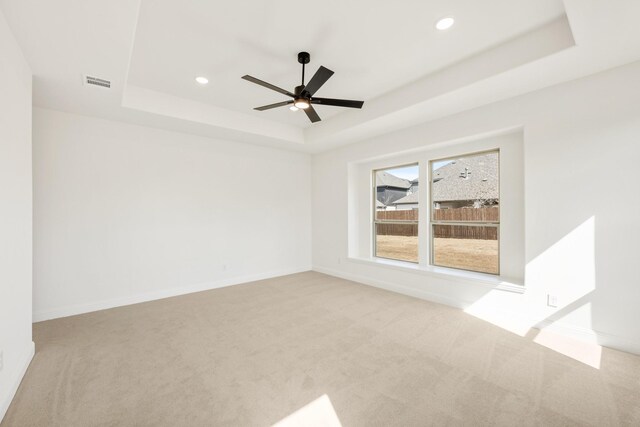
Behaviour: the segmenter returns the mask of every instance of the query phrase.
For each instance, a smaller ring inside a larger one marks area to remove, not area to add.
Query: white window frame
[[[347,261],[380,269],[382,276],[396,272],[464,283],[482,285],[497,289],[520,293],[524,292],[525,267],[528,261],[525,254],[525,212],[524,193],[525,185],[524,134],[522,128],[516,128],[475,137],[430,144],[429,137],[421,139],[424,145],[414,144],[415,148],[347,161],[348,198],[347,205]],[[499,257],[500,275],[434,266],[430,263],[431,256],[428,206],[429,194],[428,187],[429,161],[494,150],[500,150],[500,233],[499,238],[500,252]],[[375,257],[373,251],[373,193],[372,170],[386,169],[405,164],[414,164],[419,163],[420,195],[420,208],[424,213],[419,216],[419,264]]]
[[[500,169],[500,148],[494,149],[472,152],[439,158],[428,159],[428,170],[429,196],[426,205],[429,224],[428,228],[429,232],[429,264],[435,267],[451,269],[491,275],[500,276],[501,267],[500,264],[501,239],[500,232],[500,219],[502,212],[499,196],[499,215],[497,221],[458,221],[434,220],[435,213],[432,188],[433,184],[433,163],[449,160],[455,160],[460,158],[477,156],[492,153],[496,153],[498,157],[498,194],[500,195],[501,178]],[[498,260],[498,267],[496,273],[486,272],[475,270],[436,264],[435,259],[434,240],[435,236],[434,229],[437,225],[462,226],[491,227],[497,228]],[[422,207],[422,203],[418,205]]]
[[[421,175],[421,164],[418,160],[414,162],[393,166],[372,169],[371,173],[372,181],[372,215],[373,219],[372,224],[372,230],[371,234],[372,238],[372,255],[374,258],[385,259],[400,262],[404,262],[412,264],[420,264],[421,256],[421,246],[420,237],[421,233],[420,220],[420,214],[418,220],[377,220],[377,208],[376,204],[377,200],[377,187],[376,176],[377,172],[414,166],[418,168],[419,175]],[[415,224],[418,228],[418,260],[414,262],[414,261],[403,260],[395,258],[390,258],[379,256],[377,254],[377,232],[376,228],[378,224]],[[421,205],[419,201],[418,206],[419,210]]]

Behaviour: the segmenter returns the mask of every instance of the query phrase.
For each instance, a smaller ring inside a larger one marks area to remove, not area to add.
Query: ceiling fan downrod
[[[307,52],[299,52],[298,55],[298,62],[303,65],[302,66],[302,80],[301,85],[304,86],[305,70],[305,65],[309,63],[310,61],[310,54]]]

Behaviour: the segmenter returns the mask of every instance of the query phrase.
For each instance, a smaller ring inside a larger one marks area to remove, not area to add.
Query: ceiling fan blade
[[[328,79],[334,74],[334,72],[322,66],[320,67],[308,83],[304,88],[304,91],[308,92],[311,97],[321,86],[325,84]]]
[[[311,104],[325,105],[342,107],[355,108],[362,108],[364,101],[348,100],[342,99],[320,98],[315,97],[311,99]]]
[[[321,121],[321,120],[314,108],[310,105],[308,108],[304,109],[304,111],[309,119],[313,123]]]
[[[295,95],[292,93],[276,86],[248,75],[246,75],[241,78],[246,80],[262,86],[270,89],[285,95],[295,98]]]
[[[271,109],[292,104],[293,104],[294,100],[288,100],[290,101],[285,101],[254,108],[254,110],[262,111]]]

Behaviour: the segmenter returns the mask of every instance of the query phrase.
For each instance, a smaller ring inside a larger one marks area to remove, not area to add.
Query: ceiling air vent
[[[111,83],[110,81],[91,76],[85,74],[84,79],[84,83],[87,85],[91,85],[105,88],[109,89],[111,87]]]

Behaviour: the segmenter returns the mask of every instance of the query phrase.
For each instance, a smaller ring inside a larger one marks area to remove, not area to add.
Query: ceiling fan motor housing
[[[298,55],[298,62],[301,64],[308,64],[310,61],[310,54],[307,52],[299,52]]]

